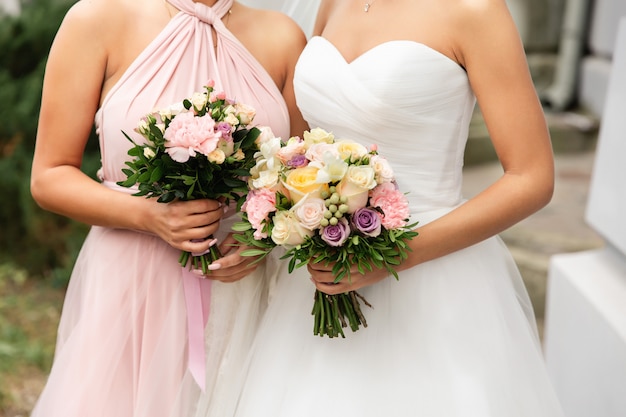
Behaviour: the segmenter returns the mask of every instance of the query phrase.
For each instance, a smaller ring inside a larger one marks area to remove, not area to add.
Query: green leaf
[[[266,255],[270,252],[266,250],[256,249],[247,249],[240,252],[240,256],[252,257],[264,255]]]
[[[143,155],[143,148],[139,146],[133,146],[135,147],[131,147],[128,151],[128,155],[138,157],[138,156]]]
[[[163,169],[159,166],[155,166],[153,170],[152,171],[149,182],[152,183],[160,181],[163,175]]]
[[[241,222],[235,222],[232,226],[231,228],[233,231],[242,232],[249,230],[252,230],[252,225],[248,222],[243,221]]]

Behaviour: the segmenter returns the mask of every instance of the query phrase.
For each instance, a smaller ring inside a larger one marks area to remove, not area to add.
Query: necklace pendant
[[[364,12],[368,13],[366,12],[368,12],[371,5],[370,3],[365,3],[364,8]]]

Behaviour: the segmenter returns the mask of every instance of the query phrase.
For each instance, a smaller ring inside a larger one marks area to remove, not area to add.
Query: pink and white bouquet
[[[242,207],[242,221],[232,227],[242,233],[235,236],[239,242],[256,248],[244,251],[244,255],[264,257],[277,245],[287,249],[283,259],[289,259],[289,272],[310,262],[332,264],[336,282],[350,278],[351,265],[355,265],[361,274],[376,268],[384,268],[398,279],[394,267],[407,257],[408,241],[418,235],[412,229],[417,224],[408,224],[409,210],[407,198],[396,186],[393,171],[386,159],[378,154],[376,145],[369,148],[350,140],[336,140],[333,134],[318,128],[303,133],[303,138],[292,137],[284,144],[278,137],[259,142],[259,151],[248,184],[250,190]],[[316,291],[313,309],[315,335],[335,337],[340,335],[344,338],[343,328],[349,326],[353,332],[361,326],[368,327],[358,301],[369,303],[355,291],[337,295],[329,295]]]
[[[117,184],[126,187],[137,186],[136,196],[157,197],[159,202],[167,203],[174,200],[217,199],[227,204],[232,200],[242,204],[248,191],[246,180],[255,162],[254,156],[258,148],[256,142],[263,128],[268,136],[272,136],[267,128],[252,127],[252,122],[255,116],[255,110],[247,105],[228,99],[225,92],[214,92],[214,81],[210,80],[201,92],[194,92],[192,96],[170,106],[147,114],[139,123],[135,131],[146,139],[141,143],[135,142],[128,134],[122,132],[134,144],[127,153],[134,158],[126,162],[127,168],[123,169],[128,179]],[[183,266],[190,265],[207,273],[209,264],[221,256],[215,245],[208,254],[196,255],[182,251],[179,263]]]

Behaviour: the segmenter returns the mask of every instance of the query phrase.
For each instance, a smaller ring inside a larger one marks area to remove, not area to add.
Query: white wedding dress
[[[312,311],[314,289],[305,267],[288,275],[286,261],[276,267],[276,280],[270,293],[269,306],[247,359],[230,357],[231,369],[222,374],[224,394],[212,397],[213,416],[262,417],[554,417],[563,416],[545,370],[530,300],[511,256],[498,236],[400,273],[398,282],[392,277],[360,291],[374,308],[363,309],[369,326],[354,333],[346,328],[346,339],[314,337]],[[294,82],[298,104],[311,127],[319,126],[342,138],[350,138],[367,145],[375,143],[394,169],[401,190],[408,192],[413,220],[425,225],[465,202],[461,193],[463,155],[475,99],[464,69],[444,55],[424,45],[410,41],[393,41],[381,44],[348,63],[330,42],[321,37],[312,37],[298,63]]]

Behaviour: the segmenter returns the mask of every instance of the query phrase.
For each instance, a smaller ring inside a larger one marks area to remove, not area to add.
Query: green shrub
[[[68,273],[87,230],[86,226],[54,214],[43,211],[32,200],[29,189],[31,164],[37,128],[44,70],[49,49],[60,24],[66,12],[76,0],[33,0],[23,4],[20,16],[0,16],[0,99],[0,215],[0,262],[10,261],[25,268],[34,275],[54,277],[62,285],[68,278]],[[94,137],[90,141],[85,161],[85,171],[93,175],[98,165],[97,142]]]

